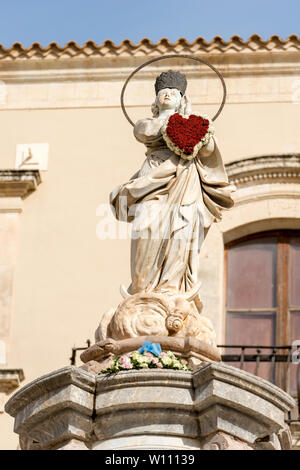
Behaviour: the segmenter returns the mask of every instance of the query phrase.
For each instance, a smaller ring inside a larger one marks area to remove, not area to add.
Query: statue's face
[[[157,99],[157,103],[160,110],[170,109],[171,110],[175,109],[179,107],[182,96],[179,90],[178,90],[174,88],[164,88],[158,92]]]

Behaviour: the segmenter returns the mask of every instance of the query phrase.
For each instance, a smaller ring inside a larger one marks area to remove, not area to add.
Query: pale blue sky
[[[173,41],[180,37],[184,37],[191,41],[201,35],[208,41],[217,34],[227,40],[236,33],[246,40],[252,33],[259,33],[264,40],[275,33],[285,39],[291,34],[300,35],[300,0],[168,0],[11,0],[0,0],[0,43],[7,47],[16,42],[20,42],[27,46],[36,41],[44,46],[54,41],[62,45],[73,39],[81,45],[90,39],[100,43],[109,38],[118,44],[127,37],[136,43],[146,36],[155,42],[165,36]]]

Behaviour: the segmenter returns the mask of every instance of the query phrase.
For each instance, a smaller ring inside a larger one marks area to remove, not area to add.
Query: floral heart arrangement
[[[209,117],[194,113],[190,115],[184,115],[180,113],[174,113],[167,119],[162,128],[162,135],[169,148],[184,159],[190,160],[196,157],[200,149],[209,142],[210,138],[214,134],[214,130],[212,122]]]
[[[170,369],[190,371],[191,370],[188,366],[187,361],[181,358],[177,358],[171,351],[166,352],[162,352],[160,345],[157,343],[152,343],[147,340],[139,350],[119,356],[115,356],[113,363],[109,368],[101,371],[101,373],[115,373],[123,370],[140,369]]]

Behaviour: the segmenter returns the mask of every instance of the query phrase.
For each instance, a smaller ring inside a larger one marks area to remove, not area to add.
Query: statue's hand
[[[211,155],[214,150],[215,146],[215,143],[213,137],[211,137],[207,144],[202,147],[199,152],[200,156],[205,157],[207,157]]]

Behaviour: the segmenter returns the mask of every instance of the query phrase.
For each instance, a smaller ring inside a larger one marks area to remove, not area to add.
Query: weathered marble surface
[[[74,439],[84,443],[90,440],[93,426],[92,417],[94,406],[95,376],[72,366],[69,366],[46,375],[36,380],[19,390],[7,403],[5,409],[9,414],[15,417],[14,430],[20,437],[20,444],[23,449],[50,449],[62,446]]]
[[[137,121],[133,128],[135,139],[146,146],[146,158],[139,170],[124,183],[115,188],[110,195],[110,203],[117,220],[132,223],[131,246],[131,283],[128,290],[122,287],[121,292],[125,298],[119,305],[116,310],[112,309],[102,315],[98,334],[100,341],[109,338],[120,340],[149,335],[193,337],[215,346],[216,335],[211,320],[200,315],[203,307],[199,294],[199,290],[202,282],[200,256],[201,248],[209,228],[213,223],[221,220],[223,210],[229,210],[234,203],[231,193],[237,189],[229,183],[219,147],[210,122],[204,141],[197,136],[197,145],[192,144],[193,154],[189,156],[177,147],[166,130],[170,118],[177,113],[181,114],[185,119],[193,114],[191,103],[186,93],[187,79],[180,71],[169,70],[157,76],[155,83],[156,98],[151,107],[153,117]],[[182,131],[195,137],[195,129],[191,126],[188,130]]]
[[[293,399],[279,388],[253,375],[223,364],[213,363],[204,366],[195,373],[171,370],[134,370],[121,372],[117,374],[96,376],[73,366],[66,367],[38,379],[17,392],[6,405],[6,411],[15,417],[15,431],[19,434],[21,449],[60,449],[65,450],[80,449],[182,449],[215,450],[288,449],[291,445],[290,433],[284,422],[284,414],[295,405]]]
[[[298,422],[294,422],[296,423],[292,423],[290,427],[292,435],[292,445],[293,449],[295,449],[300,450],[300,423]]]
[[[96,341],[100,341],[110,338],[117,340],[121,340],[150,335],[156,336],[189,337],[194,337],[201,341],[214,346],[216,345],[216,336],[213,325],[209,318],[201,314],[202,308],[202,303],[197,295],[197,286],[193,293],[171,295],[166,293],[146,292],[137,293],[131,296],[127,294],[126,289],[121,286],[121,293],[126,297],[119,305],[116,310],[112,308],[102,314],[99,325],[95,333],[95,337]],[[193,298],[196,305],[192,302]]]
[[[24,379],[24,373],[22,369],[16,369],[0,368],[0,414],[4,412],[4,406],[7,399],[7,395],[17,389],[20,385],[20,384]]]

